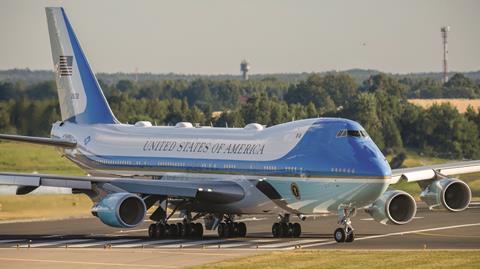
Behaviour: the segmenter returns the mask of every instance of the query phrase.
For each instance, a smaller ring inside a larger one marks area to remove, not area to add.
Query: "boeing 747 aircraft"
[[[27,194],[41,186],[70,187],[73,193],[85,193],[95,202],[91,213],[107,225],[114,227],[132,228],[142,223],[149,208],[155,206],[150,218],[155,222],[148,227],[149,238],[202,236],[204,229],[217,230],[220,237],[244,237],[247,233],[246,223],[235,221],[239,216],[247,214],[273,214],[279,216],[279,222],[272,224],[273,237],[297,237],[301,235],[301,221],[310,216],[330,213],[338,214],[338,226],[332,235],[337,242],[354,242],[354,230],[350,221],[358,209],[365,209],[376,220],[384,224],[402,225],[411,221],[416,213],[416,203],[410,194],[388,187],[400,180],[418,183],[422,189],[421,198],[432,208],[442,208],[455,212],[467,209],[471,198],[471,191],[467,184],[450,176],[480,171],[480,161],[473,161],[417,168],[392,170],[384,156],[360,124],[351,120],[339,118],[318,118],[294,121],[266,128],[258,123],[251,123],[242,128],[218,128],[195,126],[188,122],[181,122],[173,126],[152,126],[151,122],[141,121],[134,124],[122,124],[114,116],[104,96],[63,8],[52,7],[46,11],[62,120],[53,124],[50,138],[9,135],[0,135],[1,139],[49,145],[61,149],[64,156],[85,170],[91,176],[70,176],[39,174],[0,173],[0,184],[18,186],[17,195]],[[180,213],[183,219],[182,223],[171,223],[170,218],[175,212]]]

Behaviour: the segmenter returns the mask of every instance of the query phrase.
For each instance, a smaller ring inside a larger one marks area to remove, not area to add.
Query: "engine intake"
[[[438,180],[435,180],[430,184],[423,188],[423,190],[420,196],[421,200],[425,202],[429,207],[430,209],[439,208],[444,208],[450,211],[455,212],[462,211],[466,209],[470,203],[471,199],[471,191],[468,185],[464,182],[460,180],[456,179],[447,178],[443,178]]]
[[[143,199],[131,193],[115,193],[105,196],[103,199],[93,206],[91,211],[93,215],[99,218],[105,224],[113,227],[124,228],[133,228],[143,221],[146,211],[146,206]]]
[[[366,210],[375,220],[383,224],[395,224],[400,225],[408,223],[412,220],[416,213],[416,203],[412,196],[405,192],[397,190],[388,190],[368,208]]]

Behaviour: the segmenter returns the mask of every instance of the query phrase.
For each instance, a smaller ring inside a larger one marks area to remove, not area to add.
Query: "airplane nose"
[[[367,175],[378,177],[387,177],[391,176],[391,171],[390,167],[383,154],[373,142],[374,141],[368,140],[370,141],[355,141],[359,144],[353,147],[356,148],[356,155],[360,164],[361,164],[362,172]]]
[[[371,158],[370,157],[370,161],[372,164],[372,169],[374,174],[382,177],[386,177],[391,176],[391,169],[388,162],[380,150],[372,142],[371,144],[366,146],[370,152]]]

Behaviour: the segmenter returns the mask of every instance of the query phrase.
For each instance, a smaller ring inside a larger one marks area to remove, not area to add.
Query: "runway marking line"
[[[138,264],[116,263],[112,263],[92,262],[76,261],[58,260],[36,259],[13,258],[8,258],[0,257],[0,260],[5,261],[25,262],[48,263],[74,264],[85,265],[91,265],[108,266],[131,267],[138,267],[161,268],[179,268],[176,266],[161,265],[143,264]]]
[[[127,242],[138,241],[138,239],[115,239],[113,240],[97,241],[89,243],[79,244],[75,244],[68,247],[73,248],[79,248],[95,246],[103,245],[108,244],[116,244],[123,243]]]
[[[441,237],[458,238],[480,238],[480,235],[456,235],[446,234],[442,234],[426,233],[420,232],[415,234],[428,236]]]
[[[231,253],[220,253],[215,249],[207,248],[203,249],[187,248],[180,251],[177,249],[161,249],[155,248],[137,249],[133,249],[111,248],[113,249],[101,250],[104,251],[112,252],[137,253],[148,253],[148,252],[153,254],[157,253],[164,254],[169,254],[174,253],[177,255],[194,255],[217,256],[239,257],[238,251],[254,251],[254,252],[258,251],[262,252],[273,251],[270,249],[252,249],[248,248],[244,249],[232,249],[226,248],[222,250],[227,251]],[[70,246],[67,250],[59,248],[37,248],[33,250],[35,251],[60,251],[93,252],[98,252],[100,248],[70,248]],[[20,251],[17,249],[0,247],[0,250],[5,251]],[[32,249],[23,249],[23,248],[19,250],[33,251]]]
[[[37,243],[30,243],[30,247],[28,244],[24,244],[18,246],[24,248],[31,247],[33,248],[38,247],[42,247],[66,244],[81,243],[81,242],[94,241],[91,239],[73,239],[69,240],[62,240],[52,241]],[[13,246],[11,247],[15,247],[17,246]]]
[[[355,241],[366,240],[371,239],[382,238],[386,237],[402,235],[415,234],[425,232],[426,232],[451,229],[469,227],[476,226],[480,226],[480,223],[474,223],[470,224],[457,225],[441,227],[433,228],[408,231],[391,233],[379,235],[370,236],[362,237],[355,239]],[[321,243],[315,243],[301,246],[304,248],[309,247],[321,246],[325,245],[336,244],[337,242],[332,240],[332,241],[325,242]]]

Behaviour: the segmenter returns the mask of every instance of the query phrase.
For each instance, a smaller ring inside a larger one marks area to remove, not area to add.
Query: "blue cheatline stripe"
[[[285,162],[277,160],[275,161],[242,161],[210,159],[172,158],[150,157],[112,156],[89,155],[78,154],[75,159],[94,169],[105,170],[135,170],[147,172],[147,171],[170,172],[203,173],[220,174],[236,174],[262,176],[301,177],[342,178],[369,178],[373,179],[386,178],[384,176],[364,174],[342,173],[334,173],[330,171],[312,170],[304,170],[299,167],[295,170],[285,169],[285,167],[290,167]],[[264,167],[275,167],[275,171]]]
[[[109,124],[118,123],[118,122],[111,111],[98,83],[79,44],[75,34],[63,8],[61,10],[64,18],[67,30],[74,54],[74,58],[79,70],[86,97],[86,107],[85,111],[67,120],[68,121],[81,124],[91,124],[100,123]]]

